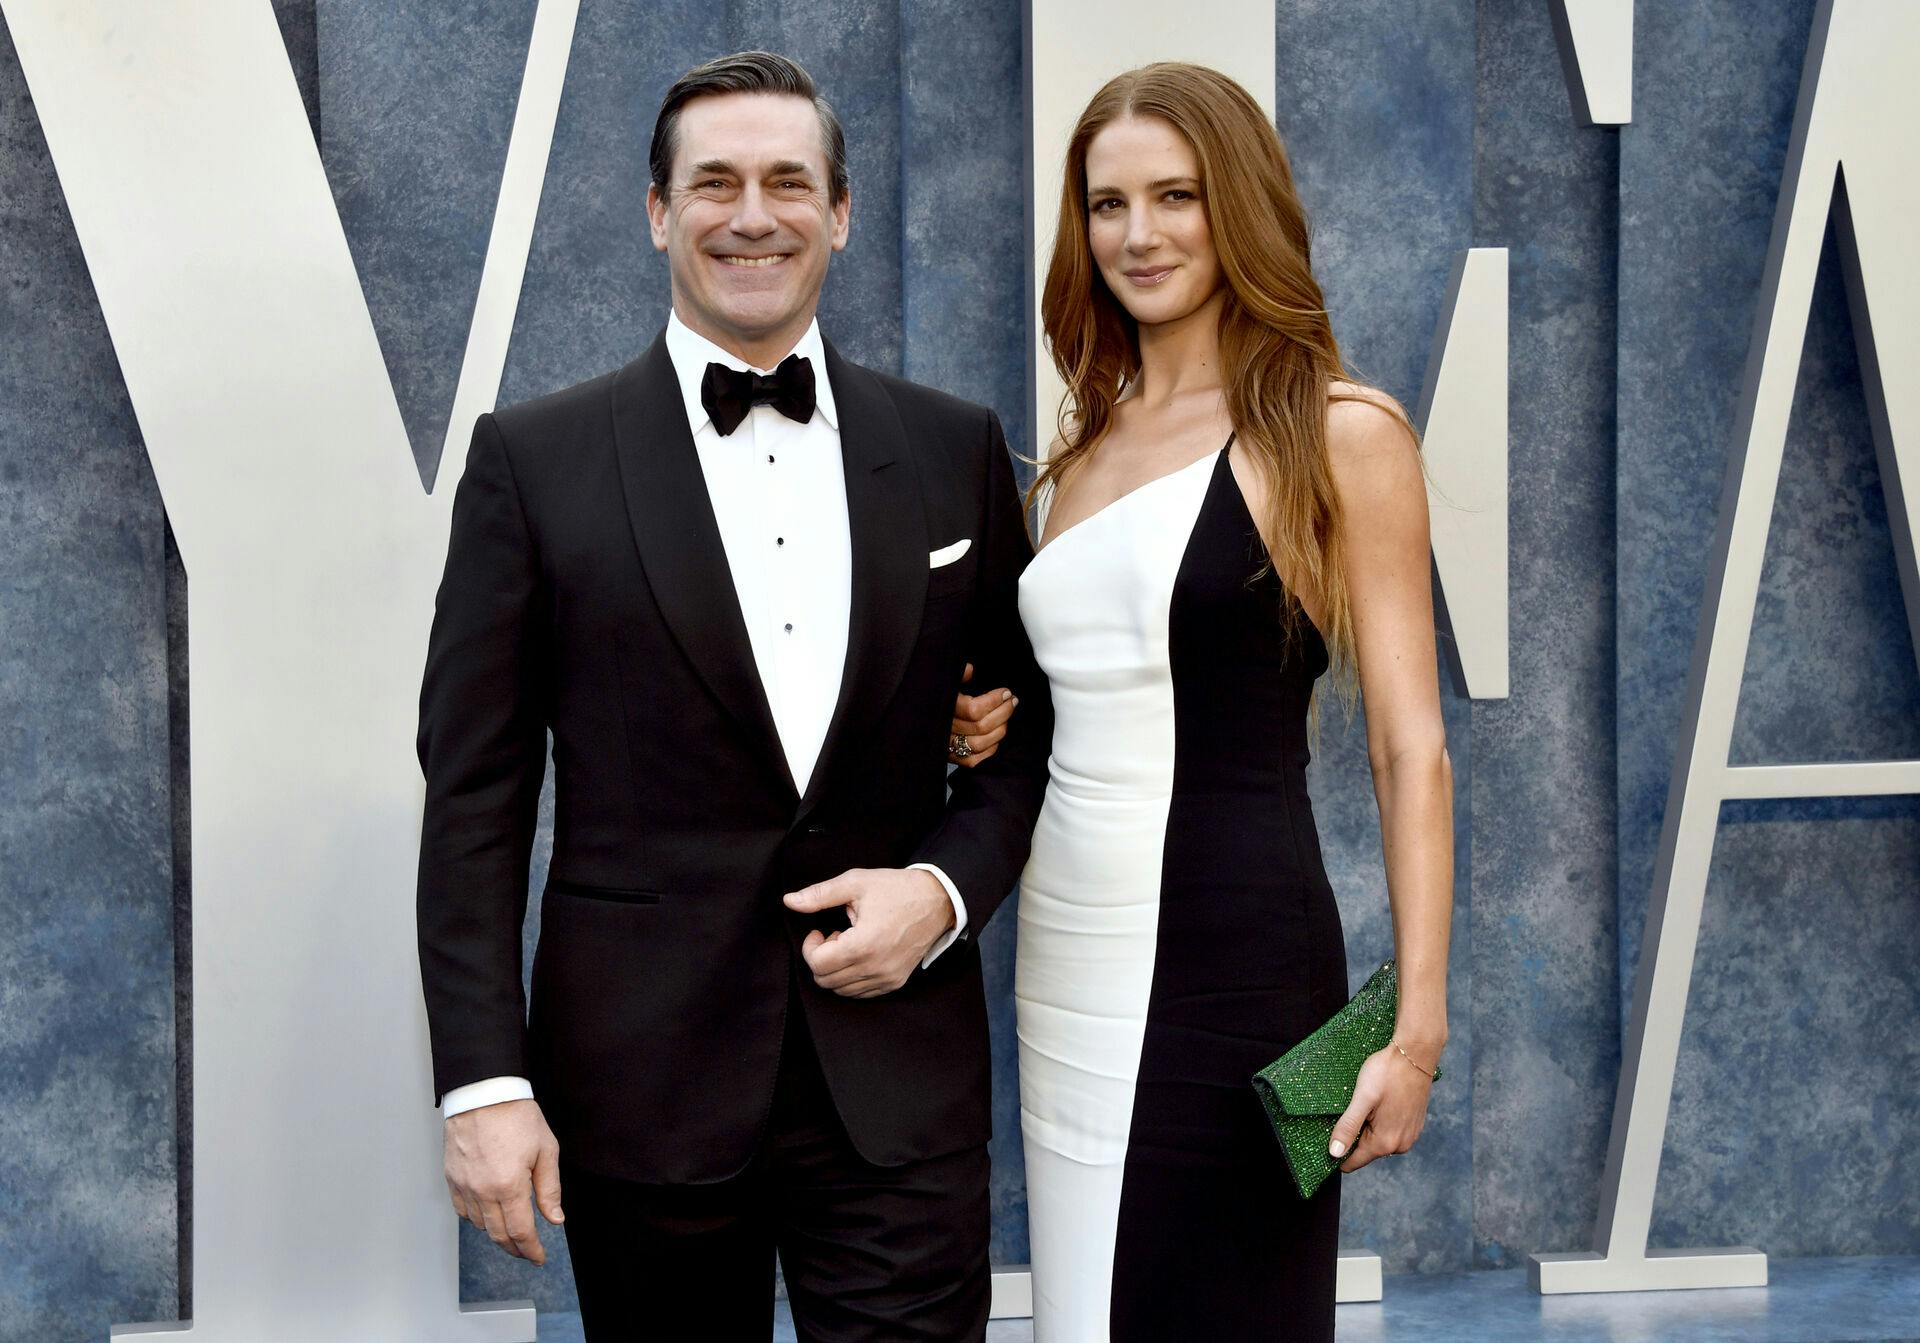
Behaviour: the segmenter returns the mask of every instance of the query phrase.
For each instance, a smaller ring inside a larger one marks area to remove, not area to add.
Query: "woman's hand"
[[[970,768],[975,767],[993,755],[1007,734],[1007,725],[1018,703],[1017,699],[1004,687],[971,697],[963,692],[958,695],[950,731],[948,759],[954,763]],[[972,681],[974,667],[968,662],[963,673],[963,684]],[[964,740],[966,754],[955,753]]]
[[[1407,1045],[1418,1067],[1390,1044],[1367,1058],[1359,1073],[1352,1102],[1335,1126],[1329,1150],[1332,1155],[1348,1154],[1339,1169],[1350,1174],[1382,1156],[1402,1153],[1410,1149],[1423,1129],[1433,1080],[1420,1069],[1431,1070],[1440,1050]]]

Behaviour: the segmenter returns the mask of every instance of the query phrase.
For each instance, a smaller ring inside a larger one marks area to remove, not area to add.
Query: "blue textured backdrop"
[[[1620,132],[1575,127],[1544,7],[1530,0],[1301,0],[1277,8],[1278,119],[1314,222],[1314,259],[1351,364],[1411,404],[1454,256],[1472,244],[1511,249],[1513,695],[1504,703],[1445,704],[1458,787],[1451,1065],[1418,1148],[1347,1184],[1343,1243],[1379,1250],[1389,1272],[1519,1264],[1528,1251],[1584,1248],[1592,1226],[1632,981],[1712,527],[1812,4],[1637,7],[1635,124]],[[0,32],[0,807],[0,1339],[98,1339],[110,1321],[181,1315],[190,1198],[185,710],[186,581],[10,39]],[[854,241],[833,266],[822,323],[852,356],[994,405],[1013,430],[1025,424],[1021,11],[1018,3],[761,0],[588,4],[582,8],[501,399],[518,400],[625,362],[665,319],[666,275],[643,220],[645,142],[661,91],[695,60],[750,44],[789,51],[813,69],[847,120],[853,157]],[[1920,806],[1903,799],[1728,805],[1718,841],[1653,1228],[1655,1245],[1754,1243],[1778,1255],[1920,1252],[1920,1044],[1900,1024],[1920,1015]],[[424,480],[436,467],[503,158],[534,0],[501,0],[451,19],[443,7],[277,0],[278,12]],[[1742,761],[1920,754],[1920,679],[1904,626],[1852,339],[1830,237],[1814,306],[1734,744]],[[1363,726],[1330,716],[1311,778],[1357,981],[1392,945]],[[1027,1254],[1010,1025],[1011,918],[984,934],[996,1010],[995,1258],[1016,1263]],[[573,1306],[563,1243],[541,1273],[463,1229],[462,1293]],[[551,795],[533,877],[545,875]]]

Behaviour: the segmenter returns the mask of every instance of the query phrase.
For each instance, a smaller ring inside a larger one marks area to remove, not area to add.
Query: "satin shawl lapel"
[[[612,410],[619,474],[639,558],[659,608],[680,648],[719,702],[740,722],[776,774],[798,798],[754,657],[664,334],[616,376],[612,389]]]
[[[800,812],[803,817],[817,805],[846,749],[847,740],[884,710],[897,688],[920,629],[928,580],[928,536],[920,485],[900,418],[891,398],[875,375],[843,359],[832,344],[822,341],[839,420],[852,556],[852,584],[848,649],[838,700]]]

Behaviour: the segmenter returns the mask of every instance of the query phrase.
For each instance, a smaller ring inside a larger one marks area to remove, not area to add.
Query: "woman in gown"
[[[1115,78],[1089,104],[1070,139],[1057,240],[1043,295],[1043,325],[1070,393],[1061,433],[1034,484],[1042,544],[1020,581],[1020,612],[1052,690],[1056,718],[1048,790],[1018,902],[1016,999],[1037,1342],[1332,1339],[1340,1177],[1301,1200],[1249,1079],[1344,1005],[1351,987],[1340,919],[1321,859],[1306,783],[1314,683],[1331,668],[1348,708],[1362,696],[1400,961],[1396,1041],[1367,1062],[1339,1131],[1347,1172],[1411,1146],[1423,1126],[1432,1072],[1446,1037],[1445,974],[1451,903],[1451,786],[1439,702],[1429,576],[1428,513],[1416,431],[1393,398],[1347,380],[1309,264],[1306,222],[1276,130],[1240,85],[1206,68],[1165,62]]]

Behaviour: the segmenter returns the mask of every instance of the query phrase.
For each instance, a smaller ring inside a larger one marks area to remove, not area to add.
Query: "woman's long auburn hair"
[[[1216,70],[1188,63],[1160,62],[1119,75],[1097,92],[1076,123],[1067,150],[1058,229],[1041,302],[1043,330],[1069,394],[1060,411],[1057,445],[1043,462],[1026,499],[1030,509],[1090,455],[1113,425],[1114,406],[1141,369],[1137,325],[1109,289],[1092,260],[1088,223],[1086,159],[1090,142],[1107,124],[1126,117],[1157,117],[1173,125],[1192,145],[1200,166],[1202,200],[1226,289],[1218,336],[1227,407],[1237,442],[1260,457],[1268,485],[1266,529],[1274,539],[1269,564],[1319,594],[1333,680],[1350,719],[1359,687],[1345,565],[1337,545],[1342,519],[1326,442],[1326,410],[1332,401],[1373,401],[1396,414],[1419,444],[1418,430],[1394,397],[1354,380],[1343,364],[1309,259],[1309,227],[1275,126],[1241,85]],[[1290,645],[1304,612],[1289,586],[1284,615],[1285,639]],[[1364,388],[1364,393],[1332,389],[1335,379]]]

